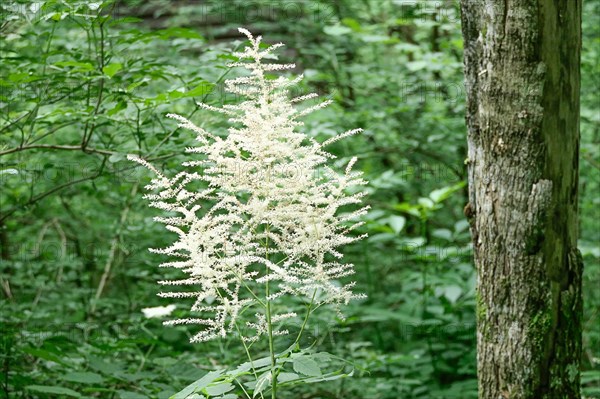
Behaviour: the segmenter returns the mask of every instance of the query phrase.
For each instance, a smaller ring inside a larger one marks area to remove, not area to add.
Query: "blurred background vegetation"
[[[305,79],[296,94],[316,92],[336,102],[306,120],[305,132],[321,140],[354,127],[363,127],[366,133],[341,142],[333,149],[342,165],[355,153],[370,183],[368,201],[372,208],[363,230],[370,238],[346,249],[347,260],[356,263],[358,290],[368,294],[368,299],[348,306],[346,321],[334,320],[326,313],[313,322],[306,343],[355,361],[356,371],[352,378],[287,392],[287,398],[407,399],[412,398],[476,398],[475,279],[468,226],[462,207],[466,204],[466,151],[459,1],[348,0],[108,1],[1,1],[0,6],[0,298],[0,392],[7,398],[85,397],[90,398],[166,398],[210,370],[243,362],[242,352],[234,339],[189,345],[190,328],[164,328],[158,319],[145,319],[140,309],[172,303],[155,296],[166,271],[156,268],[161,259],[146,248],[168,245],[174,237],[151,219],[155,214],[138,195],[151,176],[124,158],[131,152],[151,159],[169,174],[176,171],[194,137],[163,116],[170,111],[184,115],[208,130],[227,129],[226,120],[196,108],[197,100],[218,106],[240,100],[222,91],[233,49],[243,44],[236,28],[242,25],[271,43],[282,41],[287,45],[280,60],[295,63]],[[583,25],[581,138],[581,248],[585,261],[585,322],[582,384],[585,397],[600,398],[600,228],[600,136],[600,19],[600,1],[585,1]],[[175,314],[188,314],[180,302]]]

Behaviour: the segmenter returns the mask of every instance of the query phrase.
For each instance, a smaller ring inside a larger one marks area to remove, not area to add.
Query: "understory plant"
[[[265,62],[276,58],[273,52],[283,43],[265,46],[247,30],[239,28],[251,43],[240,52],[233,53],[237,60],[227,66],[246,71],[239,77],[225,81],[226,90],[242,99],[238,104],[219,107],[198,103],[199,107],[226,115],[231,125],[226,134],[211,133],[179,115],[166,115],[197,135],[198,145],[185,149],[190,156],[182,165],[184,170],[170,178],[141,157],[129,155],[130,159],[143,165],[155,173],[145,196],[152,206],[164,211],[165,215],[154,218],[179,237],[171,246],[150,251],[170,256],[171,260],[159,266],[179,269],[185,275],[180,279],[159,281],[169,289],[159,295],[166,298],[185,298],[193,302],[189,317],[165,321],[167,325],[194,324],[200,326],[190,342],[202,342],[231,335],[240,338],[248,363],[211,372],[179,393],[175,397],[238,398],[234,391],[249,397],[277,397],[277,391],[287,386],[341,378],[349,374],[344,366],[326,374],[320,367],[335,359],[333,355],[300,348],[300,342],[310,317],[316,309],[326,305],[337,312],[330,315],[344,318],[339,307],[363,296],[353,292],[354,282],[341,282],[354,272],[353,264],[344,262],[339,248],[363,237],[354,231],[362,223],[356,220],[368,210],[360,203],[364,193],[356,188],[366,183],[360,173],[352,170],[357,158],[353,158],[339,171],[329,165],[335,157],[324,148],[344,137],[359,133],[362,129],[354,129],[320,142],[300,131],[301,117],[330,104],[330,100],[307,106],[299,106],[302,101],[316,98],[316,93],[290,98],[291,89],[303,78],[275,77],[270,73],[292,69],[296,65]],[[269,356],[255,359],[252,352],[264,342]],[[300,312],[290,307],[290,303],[305,303]],[[283,301],[283,297],[294,297],[293,301]],[[290,331],[291,326],[298,326],[298,331]]]

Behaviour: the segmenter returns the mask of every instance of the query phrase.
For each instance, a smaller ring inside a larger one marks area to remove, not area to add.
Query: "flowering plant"
[[[251,43],[244,50],[233,54],[239,61],[228,65],[232,68],[241,67],[249,71],[243,76],[225,81],[227,92],[244,96],[244,102],[219,108],[200,103],[199,107],[227,115],[232,125],[224,137],[207,131],[178,114],[166,115],[180,122],[179,126],[195,132],[200,145],[185,150],[196,158],[183,163],[185,170],[170,178],[136,155],[128,157],[153,171],[157,175],[146,188],[153,192],[145,195],[151,205],[170,214],[154,218],[178,235],[178,240],[167,248],[150,250],[176,258],[159,266],[180,269],[187,276],[179,280],[165,280],[158,283],[169,287],[190,286],[191,291],[169,290],[158,295],[169,298],[193,298],[192,313],[200,316],[169,320],[165,324],[198,324],[202,328],[191,338],[191,342],[202,342],[232,333],[241,337],[257,380],[251,387],[255,396],[268,388],[275,399],[280,370],[274,344],[275,336],[288,334],[285,323],[299,315],[278,304],[280,297],[289,295],[305,300],[308,308],[294,345],[298,343],[309,316],[318,307],[329,303],[339,312],[341,305],[361,296],[352,292],[353,283],[341,284],[338,279],[353,274],[353,264],[343,262],[339,248],[363,237],[349,234],[362,223],[355,220],[367,211],[367,207],[359,205],[364,194],[351,188],[365,184],[360,172],[352,171],[356,158],[350,160],[343,173],[338,173],[326,164],[334,156],[325,150],[326,146],[342,138],[358,133],[361,129],[350,130],[320,143],[295,129],[302,125],[301,117],[328,105],[330,100],[302,109],[296,104],[317,96],[312,94],[289,99],[289,89],[303,78],[269,77],[268,72],[292,69],[296,65],[264,62],[275,57],[272,51],[284,45],[280,43],[261,49],[261,38],[240,27]],[[263,336],[269,342],[270,362],[262,387],[248,348]],[[239,326],[240,314],[249,311],[255,314],[255,319]],[[340,208],[354,204],[355,211],[340,212]],[[243,334],[241,326],[252,332]]]

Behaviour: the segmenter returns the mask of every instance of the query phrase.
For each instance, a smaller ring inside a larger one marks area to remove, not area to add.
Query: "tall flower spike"
[[[348,193],[351,187],[365,184],[360,172],[352,172],[353,158],[343,173],[338,173],[325,164],[333,156],[322,147],[339,139],[358,133],[360,129],[349,130],[321,144],[295,129],[303,124],[297,118],[328,105],[328,101],[302,109],[295,107],[298,102],[316,97],[314,93],[290,99],[289,87],[300,80],[283,78],[269,79],[266,72],[294,69],[294,64],[263,63],[264,59],[277,59],[272,52],[284,45],[279,43],[261,50],[260,40],[245,29],[239,28],[251,43],[235,55],[241,60],[230,67],[244,67],[248,74],[225,82],[228,92],[245,95],[245,101],[219,108],[204,104],[199,107],[229,115],[233,124],[225,138],[207,132],[182,116],[172,114],[166,115],[179,121],[179,126],[197,133],[200,145],[186,150],[193,159],[183,163],[184,171],[171,178],[166,177],[144,160],[133,156],[128,158],[147,167],[158,176],[146,187],[154,192],[145,196],[153,207],[180,215],[154,218],[179,236],[172,246],[151,251],[172,256],[177,260],[163,263],[161,267],[176,268],[187,275],[183,279],[158,282],[171,288],[190,285],[191,291],[169,290],[158,295],[169,298],[193,298],[192,317],[169,321],[165,324],[199,324],[203,329],[190,340],[196,342],[224,336],[237,326],[239,314],[246,308],[253,308],[258,317],[247,324],[256,334],[243,339],[253,342],[266,332],[264,304],[286,295],[314,298],[317,304],[332,304],[339,312],[339,306],[362,296],[352,293],[353,283],[342,284],[337,280],[354,273],[353,265],[341,261],[340,247],[363,237],[349,233],[361,224],[355,221],[368,210],[360,205],[363,192]],[[285,312],[273,315],[273,320],[282,321],[296,317],[295,313]],[[354,206],[353,212],[340,213],[340,207]],[[273,331],[275,335],[286,333],[282,330]]]

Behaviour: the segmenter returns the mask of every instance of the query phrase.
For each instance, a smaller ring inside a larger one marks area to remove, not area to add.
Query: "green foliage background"
[[[360,126],[366,133],[341,142],[334,149],[342,165],[355,153],[370,184],[368,202],[372,207],[363,230],[370,238],[346,249],[347,259],[357,264],[357,287],[370,298],[348,307],[344,323],[324,313],[309,326],[310,336],[305,343],[354,361],[355,377],[289,391],[281,398],[465,398],[476,398],[475,335],[476,295],[468,225],[462,212],[466,199],[466,151],[460,22],[457,1],[321,0],[185,1],[66,1],[3,1],[0,5],[0,271],[2,298],[0,306],[0,390],[6,398],[166,398],[209,371],[243,362],[242,350],[233,339],[190,346],[190,328],[163,328],[159,319],[144,319],[141,308],[172,303],[156,297],[164,271],[157,268],[160,259],[146,248],[166,245],[174,238],[151,219],[157,213],[148,209],[140,194],[150,175],[125,159],[127,153],[141,154],[169,172],[176,171],[194,137],[163,117],[168,112],[184,114],[209,131],[228,128],[223,118],[196,109],[196,100],[218,105],[239,100],[222,92],[231,51],[242,43],[235,27],[244,26],[271,43],[282,41],[287,45],[281,60],[295,62],[306,78],[296,94],[315,91],[336,103],[306,120],[306,133],[320,139]],[[582,58],[581,169],[581,250],[585,258],[585,314],[583,390],[586,397],[600,397],[599,184],[600,3],[587,0],[584,4],[584,46]],[[180,302],[175,314],[188,313]]]

